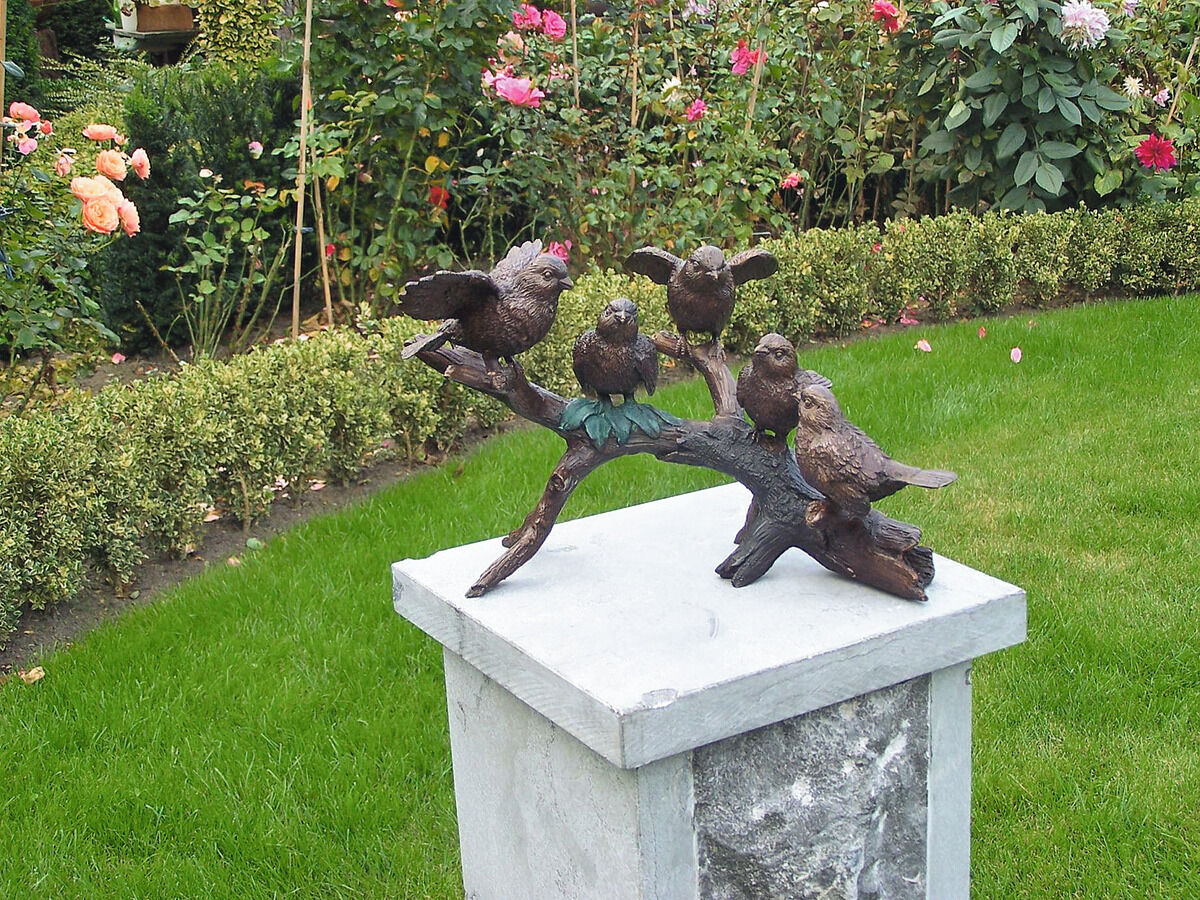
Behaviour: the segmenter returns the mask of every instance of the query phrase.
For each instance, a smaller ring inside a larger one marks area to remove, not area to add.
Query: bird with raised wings
[[[809,384],[819,384],[829,388],[831,382],[816,372],[798,368],[795,347],[781,334],[769,333],[762,337],[756,346],[751,360],[739,373],[736,388],[736,397],[760,434],[770,433],[784,439],[797,425],[799,418],[797,392]]]
[[[402,357],[409,358],[422,351],[437,349],[448,341],[481,354],[489,373],[498,373],[501,357],[511,364],[516,355],[527,350],[543,339],[553,325],[561,292],[573,286],[563,260],[542,250],[541,242],[536,240],[512,248],[490,273],[474,270],[455,272],[443,270],[407,284],[399,300],[400,311],[419,320],[445,320],[434,334],[420,336],[405,346]]]
[[[596,328],[580,335],[574,344],[573,363],[574,372],[584,392],[611,403],[612,395],[621,394],[626,402],[632,401],[638,387],[644,387],[648,395],[653,395],[657,385],[658,369],[657,352],[652,342],[638,330],[638,306],[628,298],[619,298],[609,303],[599,317]]]
[[[643,247],[633,252],[624,262],[627,270],[650,277],[654,282],[667,285],[667,304],[668,312],[686,341],[689,332],[708,333],[715,344],[728,324],[734,307],[736,286],[751,280],[769,277],[779,268],[775,257],[767,251],[756,248],[741,251],[727,261],[721,248],[710,245],[701,245],[685,261],[657,247]]]
[[[845,418],[835,397],[827,387],[813,383],[796,392],[800,417],[795,440],[795,457],[801,475],[830,501],[851,516],[863,518],[870,512],[870,503],[891,495],[909,484],[932,489],[943,487],[957,478],[954,472],[921,469],[893,460],[868,436]]]

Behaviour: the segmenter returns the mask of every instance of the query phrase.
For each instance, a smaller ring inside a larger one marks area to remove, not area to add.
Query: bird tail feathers
[[[408,359],[423,351],[436,350],[445,344],[448,339],[447,335],[441,332],[430,335],[420,335],[404,346],[402,353],[402,359]]]
[[[903,480],[911,485],[934,489],[946,486],[957,479],[956,473],[947,471],[918,469],[914,467],[903,474]]]

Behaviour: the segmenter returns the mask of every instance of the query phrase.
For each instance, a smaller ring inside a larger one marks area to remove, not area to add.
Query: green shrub
[[[6,74],[0,115],[5,115],[12,101],[17,100],[37,106],[41,103],[43,83],[35,14],[29,0],[12,0],[7,5],[7,27],[5,57],[23,70],[24,74],[20,79]]]
[[[450,382],[424,364],[400,359],[404,342],[429,324],[398,317],[260,348],[226,362],[204,360],[173,375],[110,388],[52,410],[0,421],[0,643],[11,629],[22,604],[44,605],[71,595],[95,567],[118,583],[129,581],[146,551],[182,552],[197,541],[201,522],[213,507],[246,522],[266,512],[281,487],[296,488],[314,472],[347,479],[386,444],[405,459],[421,459],[428,445],[446,447],[471,421],[492,424],[507,412],[497,402]],[[1000,309],[1028,296],[1049,304],[1062,296],[1200,290],[1200,199],[1183,203],[1125,210],[1023,215],[950,216],[839,230],[802,232],[763,243],[781,262],[775,277],[743,286],[727,338],[733,350],[746,353],[766,330],[796,339],[856,332],[865,317],[893,318],[925,297],[920,314],[935,319]],[[557,320],[547,339],[521,357],[530,378],[564,395],[579,393],[570,367],[575,336],[593,326],[604,305],[618,295],[637,301],[644,333],[668,328],[664,288],[646,279],[608,272],[583,274],[561,299]]]
[[[285,143],[292,131],[297,86],[287,74],[212,63],[147,70],[139,75],[123,106],[123,126],[131,147],[143,146],[153,162],[152,178],[145,184],[127,184],[128,195],[139,207],[142,230],[137,241],[117,244],[107,250],[92,268],[107,325],[121,337],[123,348],[135,350],[154,345],[154,340],[135,301],[143,303],[161,334],[176,343],[186,339],[186,329],[179,327],[180,288],[175,275],[163,268],[185,262],[183,235],[187,226],[168,222],[183,197],[190,197],[205,184],[198,172],[206,168],[223,177],[223,184],[241,188],[247,180],[271,187],[282,186],[281,159],[271,152]],[[274,234],[283,231],[288,212],[280,210],[278,222],[269,223]],[[256,139],[266,148],[260,158],[254,158],[247,146]]]
[[[117,18],[112,0],[70,0],[49,6],[39,23],[41,27],[53,29],[59,54],[80,56],[95,59],[103,59],[113,47],[111,33],[106,26],[106,19],[111,21]]]

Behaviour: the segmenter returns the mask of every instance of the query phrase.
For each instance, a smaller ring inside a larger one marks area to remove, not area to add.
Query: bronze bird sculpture
[[[403,349],[403,358],[409,358],[424,350],[436,349],[448,341],[482,354],[488,373],[498,373],[500,357],[508,362],[543,339],[553,324],[561,291],[573,287],[564,262],[556,256],[541,252],[541,242],[535,240],[512,248],[490,273],[474,270],[455,272],[443,270],[407,284],[399,301],[401,311],[417,319],[444,321],[434,334],[416,338]]]
[[[733,310],[736,286],[751,280],[769,277],[777,270],[778,264],[773,255],[762,249],[748,249],[737,254],[727,261],[721,248],[710,245],[701,245],[685,261],[660,248],[644,247],[633,252],[624,262],[627,270],[650,277],[654,282],[667,285],[667,305],[669,314],[686,341],[689,332],[708,333],[713,343],[717,342],[730,319]]]
[[[756,346],[751,360],[739,373],[736,388],[737,401],[744,409],[760,434],[770,433],[779,438],[785,438],[797,425],[800,416],[796,393],[809,384],[819,384],[829,388],[831,382],[814,371],[800,369],[797,365],[796,351],[790,341],[778,333],[768,333],[762,337]]]
[[[870,510],[870,503],[891,495],[907,485],[914,485],[932,489],[947,485],[956,479],[956,474],[948,471],[926,470],[903,464],[892,459],[862,431],[845,418],[835,397],[826,386],[811,384],[796,392],[799,408],[799,423],[796,434],[795,458],[802,477],[825,495],[827,499],[848,514],[858,518],[866,517]]]
[[[638,307],[630,299],[620,298],[609,303],[599,317],[596,328],[580,334],[574,345],[573,366],[576,377],[584,391],[610,403],[613,395],[621,394],[626,402],[632,401],[638,386],[644,387],[648,395],[653,395],[657,385],[658,367],[657,352],[651,340],[638,332]]]

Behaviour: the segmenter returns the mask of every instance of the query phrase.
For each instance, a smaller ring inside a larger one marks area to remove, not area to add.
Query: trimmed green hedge
[[[425,324],[396,318],[362,330],[336,329],[304,341],[275,344],[225,362],[201,362],[173,375],[105,389],[92,398],[0,423],[0,644],[12,630],[24,602],[41,607],[74,594],[92,568],[129,581],[147,552],[180,552],[197,541],[206,511],[217,505],[246,522],[268,511],[278,485],[296,485],[313,472],[348,478],[389,440],[400,457],[420,458],[429,441],[444,446],[461,434],[469,419],[492,425],[505,411],[497,403],[449,382],[418,362],[402,363],[400,349]],[[1020,302],[1038,304],[1105,295],[1137,296],[1200,290],[1200,200],[1146,208],[1021,216],[964,214],[831,231],[810,231],[763,243],[781,262],[775,277],[743,286],[728,337],[732,350],[747,353],[765,331],[778,331],[796,340],[857,332],[867,316],[892,321],[903,308],[919,305],[927,319],[991,312]],[[609,272],[583,275],[561,300],[558,318],[548,339],[522,357],[531,377],[557,392],[575,393],[570,353],[576,334],[593,326],[600,309],[615,296],[629,296],[640,305],[644,332],[668,327],[663,287]]]

